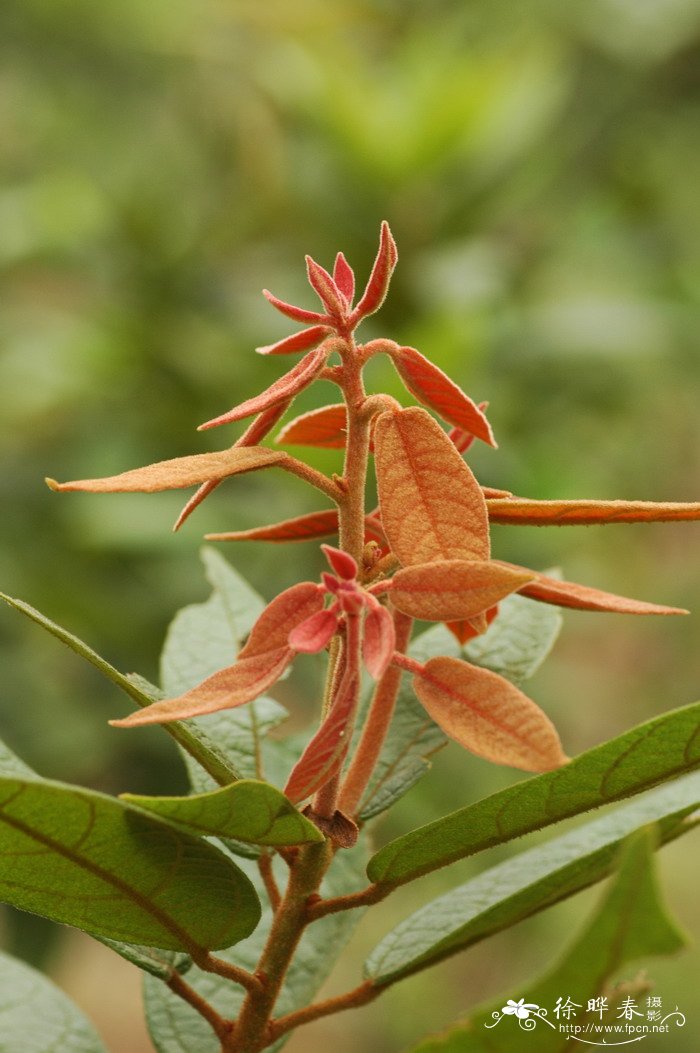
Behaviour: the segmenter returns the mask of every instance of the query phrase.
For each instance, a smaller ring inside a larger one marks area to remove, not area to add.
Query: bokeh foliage
[[[157,0],[96,4],[83,0],[6,0],[0,11],[0,375],[2,440],[0,582],[87,640],[121,667],[155,678],[159,646],[174,609],[206,595],[195,553],[203,531],[241,528],[318,507],[315,495],[277,472],[232,481],[217,492],[176,537],[168,530],[180,506],[178,495],[55,498],[40,480],[105,475],[148,461],[218,447],[239,432],[195,434],[194,427],[274,379],[280,366],[251,352],[288,331],[258,293],[263,284],[292,302],[306,296],[302,260],[308,250],[326,266],[341,247],[363,277],[370,266],[380,219],[389,219],[402,255],[387,305],[362,331],[417,345],[478,399],[487,399],[501,451],[474,450],[471,460],[484,482],[539,497],[697,499],[700,464],[698,321],[700,317],[700,211],[696,200],[700,147],[700,4],[695,0],[533,0],[519,5],[453,0],[294,0]],[[3,670],[2,737],[44,773],[106,789],[157,792],[184,786],[165,735],[108,730],[104,718],[122,713],[120,700],[55,644],[8,614],[0,627]],[[533,693],[557,720],[570,753],[577,752],[660,711],[698,698],[697,614],[680,626],[571,613],[554,657],[539,675]],[[699,525],[493,530],[497,556],[544,568],[561,562],[572,579],[674,605],[700,609]],[[428,785],[396,816],[393,834],[511,779],[446,751]],[[315,549],[246,545],[228,553],[265,596],[319,570]],[[417,1012],[417,1024],[384,1023],[383,1050],[441,1021]],[[282,687],[285,700],[310,715],[313,672]],[[397,380],[377,364],[372,379],[398,395]],[[314,454],[315,463],[329,467],[334,454]]]

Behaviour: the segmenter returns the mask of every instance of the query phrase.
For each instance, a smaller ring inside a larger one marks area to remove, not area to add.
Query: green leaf
[[[148,797],[129,794],[120,795],[122,799],[187,828],[196,834],[230,838],[259,845],[281,846],[323,841],[323,836],[317,827],[298,811],[283,793],[269,784],[252,780],[241,780],[233,785],[207,793],[185,797]]]
[[[206,842],[111,797],[81,788],[36,778],[0,777],[0,899],[15,906],[111,939],[191,953],[227,947],[251,934],[261,914],[258,899],[248,879],[227,857]]]
[[[548,654],[561,628],[562,618],[558,608],[513,595],[500,602],[498,616],[484,634],[473,639],[463,650],[445,625],[437,625],[415,637],[408,654],[422,662],[437,656],[461,657],[498,673],[517,684],[531,677]],[[401,686],[391,727],[361,807],[360,818],[366,820],[386,810],[409,790],[430,768],[429,757],[446,743],[447,739],[416,698],[410,680],[404,679]]]
[[[330,915],[316,922],[306,930],[289,970],[276,1007],[276,1014],[284,1014],[309,1004],[327,976],[363,914],[359,909]],[[221,1045],[205,1021],[189,1006],[176,996],[161,982],[147,975],[145,981],[146,1016],[150,1033],[157,1053],[220,1053]],[[357,889],[361,882],[367,851],[361,842],[352,849],[337,853],[320,890],[324,896],[338,896]],[[243,999],[243,990],[227,981],[202,971],[194,965],[186,980],[223,1014],[229,1017],[236,1017]],[[222,953],[221,957],[251,971],[255,969],[269,930],[271,915],[266,909],[259,927],[249,939]],[[262,893],[259,875],[253,863],[241,859],[241,865]],[[286,866],[276,859],[278,880],[286,878]],[[277,1050],[288,1040],[289,1034],[269,1049]]]
[[[632,832],[651,822],[658,822],[659,841],[665,843],[692,829],[696,823],[685,819],[700,803],[700,773],[693,773],[641,796],[633,802],[587,824],[490,869],[460,887],[433,901],[407,919],[383,939],[367,960],[365,974],[379,984],[393,982],[442,960],[590,885],[608,874],[622,841]]]
[[[510,595],[500,602],[498,614],[485,633],[470,640],[464,649],[464,657],[469,661],[487,668],[518,684],[530,678],[538,669],[551,650],[561,629],[563,621],[559,608],[534,601],[518,595]]]
[[[201,551],[207,577],[214,590],[206,602],[187,606],[177,614],[168,631],[161,659],[161,681],[166,697],[176,697],[195,686],[214,672],[232,664],[265,604],[263,600],[217,551],[205,546]],[[268,777],[280,776],[275,781],[284,782],[288,771],[282,764],[283,746],[265,740],[266,735],[287,717],[286,709],[271,699],[263,697],[239,708],[188,721],[188,727],[214,740],[242,778],[263,778],[268,768]],[[209,791],[215,783],[184,755],[193,792],[199,793]]]
[[[523,781],[407,834],[389,843],[370,860],[368,873],[372,881],[392,885],[402,884],[457,860],[563,819],[634,794],[700,765],[700,702],[663,715],[585,753],[561,768]]]
[[[159,691],[142,678],[134,674],[124,675],[77,637],[49,619],[28,604],[0,593],[0,598],[42,627],[101,672],[106,678],[120,688],[140,706],[144,708],[162,696]],[[208,772],[214,782],[220,785],[229,784],[237,778],[237,774],[220,751],[203,735],[199,734],[197,730],[180,722],[172,722],[164,728],[192,758]]]
[[[644,830],[629,838],[623,847],[618,871],[593,916],[561,960],[551,972],[523,988],[478,1009],[447,1034],[423,1041],[412,1053],[532,1053],[534,1042],[538,1053],[566,1053],[571,1044],[571,1035],[550,1027],[533,1012],[534,1027],[520,1028],[512,1015],[504,1015],[502,1009],[508,999],[524,997],[526,1002],[538,1006],[548,1017],[559,998],[571,997],[584,1012],[577,1013],[576,1024],[600,1023],[605,1014],[586,1013],[588,1002],[604,993],[607,983],[623,966],[640,958],[671,954],[682,948],[685,942],[666,914],[656,882],[653,863],[654,840],[651,830]],[[611,999],[608,1010],[615,1012]]]
[[[107,1053],[106,1048],[92,1025],[66,995],[44,976],[26,964],[0,952],[0,1017],[2,1030],[0,1034],[0,1050],[4,1053],[91,1053]]]
[[[121,942],[92,934],[94,938],[143,971],[166,981],[176,972],[182,975],[189,971],[193,963],[191,957],[185,953],[165,950]]]

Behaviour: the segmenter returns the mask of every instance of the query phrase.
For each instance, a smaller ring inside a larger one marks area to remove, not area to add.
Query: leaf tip
[[[45,477],[45,482],[48,488],[58,493],[61,489],[61,484],[54,479],[49,477]]]

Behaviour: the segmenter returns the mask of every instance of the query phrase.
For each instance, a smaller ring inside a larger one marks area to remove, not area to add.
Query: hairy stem
[[[210,1025],[219,1039],[223,1044],[230,1034],[233,1026],[231,1022],[222,1017],[198,992],[185,981],[179,973],[173,972],[166,982],[168,987],[177,995],[186,1002],[202,1016]]]
[[[388,896],[395,886],[384,884],[375,883],[360,891],[341,896],[318,900],[308,907],[309,921],[315,921],[329,914],[362,907],[370,906],[382,900]]]
[[[339,808],[351,817],[355,815],[380,755],[393,715],[401,678],[401,671],[396,665],[391,664],[376,685],[359,743],[341,790],[339,801]],[[396,633],[396,651],[405,652],[410,638],[413,622],[409,616],[394,610],[393,614]]]
[[[281,900],[281,895],[273,872],[271,855],[265,853],[258,858],[258,868],[268,896],[269,902],[274,912],[277,909]]]
[[[286,1015],[273,1022],[270,1029],[271,1037],[273,1041],[294,1028],[318,1019],[347,1009],[356,1008],[369,1003],[381,993],[383,988],[375,985],[368,980],[349,992],[306,1007]]]

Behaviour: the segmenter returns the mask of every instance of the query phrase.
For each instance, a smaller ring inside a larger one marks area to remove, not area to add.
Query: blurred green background
[[[196,553],[202,532],[248,527],[320,507],[301,482],[274,471],[223,485],[177,536],[169,529],[183,501],[178,496],[55,496],[41,479],[105,475],[147,462],[226,445],[238,431],[195,433],[195,426],[268,385],[291,360],[261,360],[251,350],[291,330],[260,296],[261,287],[313,308],[302,265],[305,251],[327,266],[341,247],[364,281],[373,258],[380,219],[390,220],[401,258],[385,309],[363,326],[362,339],[382,334],[419,347],[478,399],[487,399],[500,450],[473,449],[469,459],[483,482],[532,496],[691,500],[700,498],[700,303],[700,3],[696,0],[534,0],[521,4],[449,0],[267,0],[124,0],[119,4],[6,0],[0,10],[0,231],[2,439],[0,585],[66,625],[121,667],[156,678],[159,646],[174,610],[207,594]],[[0,736],[43,773],[112,791],[181,789],[184,778],[170,743],[158,730],[114,731],[104,721],[127,710],[120,698],[62,647],[8,610],[0,621],[3,678]],[[574,754],[642,720],[700,696],[699,616],[661,621],[570,613],[556,651],[530,690],[557,722],[567,750]],[[560,953],[596,897],[594,891],[394,990],[351,1022],[347,1016],[300,1033],[287,1048],[394,1053],[498,991],[519,998],[522,985]],[[574,581],[700,610],[700,526],[679,524],[556,529],[494,528],[496,555],[541,568],[559,564]],[[48,967],[96,1019],[114,1053],[148,1051],[139,1023],[137,980],[103,948],[6,912],[2,944]],[[379,832],[386,838],[517,778],[449,748]],[[246,545],[225,552],[266,596],[320,569],[316,547]],[[675,961],[649,964],[656,990],[688,1012],[688,1026],[671,1039],[674,1053],[699,1048],[698,950]],[[674,911],[698,935],[697,842],[667,848],[659,863]],[[365,922],[353,944],[357,957],[408,910],[486,865],[482,860],[433,876],[389,902],[381,929]],[[370,386],[399,394],[396,377],[378,361],[369,371]],[[308,708],[308,682],[285,688],[285,701]],[[304,410],[335,394],[320,383],[298,401]],[[357,960],[344,966],[331,991],[356,983]],[[110,1011],[95,973],[115,979]],[[315,465],[331,470],[335,454],[308,455]]]

